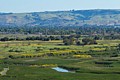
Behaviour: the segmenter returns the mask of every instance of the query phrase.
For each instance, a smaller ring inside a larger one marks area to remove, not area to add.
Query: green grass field
[[[118,47],[116,47],[120,42],[120,40],[99,40],[97,45],[93,45],[77,46],[76,45],[66,46],[62,44],[62,41],[20,41],[4,42],[0,42],[0,72],[5,68],[9,67],[10,70],[6,73],[8,75],[0,75],[0,80],[120,80],[120,54],[118,50],[115,49]],[[58,72],[50,68],[57,66],[60,67],[67,69],[71,71],[75,71],[75,73],[66,73]],[[89,57],[86,56],[91,56]]]

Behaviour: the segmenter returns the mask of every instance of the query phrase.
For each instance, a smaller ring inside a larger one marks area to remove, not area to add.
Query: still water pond
[[[69,70],[58,67],[55,67],[51,69],[58,71],[59,72],[72,72],[70,71]]]

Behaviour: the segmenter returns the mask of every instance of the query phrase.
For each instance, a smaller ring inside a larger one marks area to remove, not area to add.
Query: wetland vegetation
[[[97,44],[79,45],[74,45],[76,44],[70,45],[64,45],[63,41],[61,40],[54,40],[50,41],[14,41],[0,42],[0,70],[2,71],[4,67],[9,67],[9,70],[7,71],[7,75],[0,75],[0,79],[3,80],[50,80],[78,80],[82,79],[87,80],[93,79],[91,80],[115,80],[113,79],[119,80],[120,78],[119,73],[120,75],[120,48],[119,43],[120,45],[120,40],[96,40]],[[54,67],[58,67],[69,70],[70,71],[75,71],[75,73],[70,73],[58,72],[52,69],[52,68],[56,68]]]

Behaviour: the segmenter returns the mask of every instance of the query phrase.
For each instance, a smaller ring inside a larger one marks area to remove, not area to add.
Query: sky
[[[71,10],[79,10],[94,9],[120,9],[120,0],[0,0],[0,12],[6,12],[10,13],[8,12],[16,13],[31,12],[36,12],[51,11],[56,11]]]

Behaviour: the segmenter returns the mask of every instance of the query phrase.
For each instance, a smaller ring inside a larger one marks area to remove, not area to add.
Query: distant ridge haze
[[[53,27],[60,26],[75,26],[92,25],[120,25],[120,10],[118,9],[96,9],[92,10],[78,10],[62,11],[51,11],[39,12],[23,13],[0,13],[0,25],[4,27],[5,26],[55,26]]]

